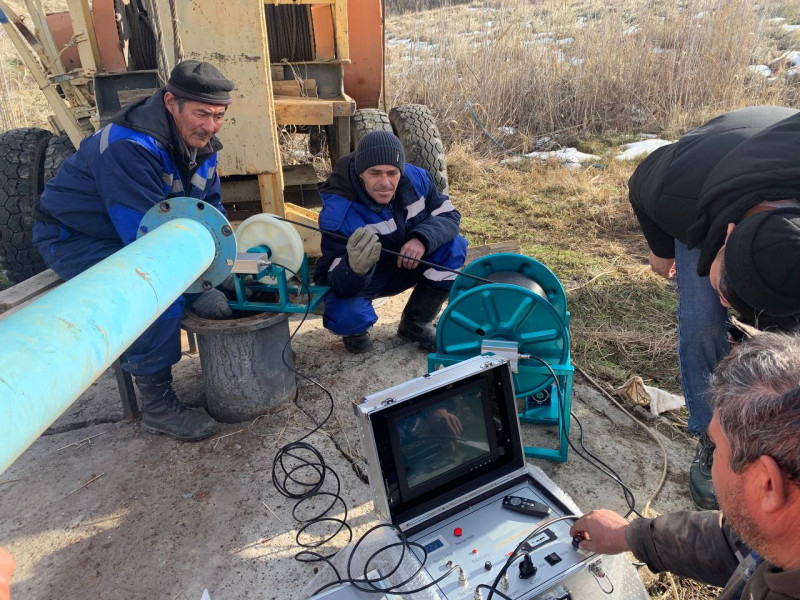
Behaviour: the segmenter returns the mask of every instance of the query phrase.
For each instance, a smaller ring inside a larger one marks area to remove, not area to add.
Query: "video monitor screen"
[[[389,430],[392,441],[402,497],[408,500],[435,488],[446,485],[495,458],[498,452],[490,405],[487,381],[482,379],[451,388],[412,406],[396,415]]]

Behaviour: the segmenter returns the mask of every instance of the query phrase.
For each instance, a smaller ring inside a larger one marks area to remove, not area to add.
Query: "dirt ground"
[[[107,372],[0,478],[0,544],[13,554],[18,565],[12,583],[12,599],[90,598],[199,600],[206,588],[212,599],[303,598],[302,589],[320,567],[296,562],[298,522],[292,517],[293,502],[279,494],[271,481],[272,461],[279,447],[306,434],[327,413],[331,401],[315,386],[300,379],[297,403],[287,403],[251,423],[224,425],[215,439],[189,444],[145,433],[138,423],[120,423],[122,414],[113,377]],[[341,494],[348,505],[348,521],[358,536],[375,523],[368,486],[360,480],[348,459],[359,460],[359,441],[351,401],[425,373],[426,355],[418,348],[394,336],[405,296],[399,296],[378,307],[379,321],[373,332],[375,350],[359,357],[345,353],[336,337],[322,329],[321,318],[312,314],[293,340],[296,367],[332,391],[334,410],[324,429],[309,438],[341,480]],[[620,473],[635,495],[640,511],[661,476],[661,451],[643,431],[596,390],[576,379],[572,408],[584,424],[586,446]],[[567,463],[534,461],[586,511],[597,506],[628,512],[620,487],[571,452]],[[694,443],[678,434],[659,435],[668,451],[668,477],[652,508],[661,513],[690,508],[686,481]],[[197,356],[186,356],[175,369],[176,389],[186,398],[202,394],[201,366]],[[554,434],[541,426],[522,425],[524,438],[529,445],[552,445]],[[328,544],[333,549],[342,547],[347,541],[343,534]],[[572,438],[577,444],[577,429],[573,424]]]

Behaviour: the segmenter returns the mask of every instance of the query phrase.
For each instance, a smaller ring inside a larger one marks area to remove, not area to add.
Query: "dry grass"
[[[677,298],[674,286],[651,273],[645,262],[647,250],[627,200],[627,180],[633,168],[630,163],[610,161],[599,168],[568,170],[557,165],[528,162],[507,166],[480,158],[461,145],[454,145],[449,152],[451,195],[462,213],[462,232],[475,245],[510,239],[520,239],[522,252],[548,265],[561,280],[567,291],[570,310],[573,360],[617,387],[632,374],[639,375],[661,387],[675,391],[679,389],[675,332]]]
[[[433,107],[448,139],[463,142],[477,139],[477,129],[465,107],[467,100],[478,106],[478,114],[492,132],[503,125],[516,128],[529,137],[558,134],[564,139],[613,131],[654,131],[675,135],[726,109],[752,104],[798,104],[797,87],[781,78],[782,64],[771,64],[780,72],[772,81],[748,70],[750,64],[771,63],[798,40],[798,32],[787,32],[768,18],[790,11],[790,2],[761,4],[758,10],[750,0],[703,0],[692,2],[626,0],[612,3],[594,3],[579,0],[567,1],[486,0],[465,5],[448,2],[416,2],[418,6],[439,7],[391,17],[386,27],[389,40],[388,93],[390,106],[413,101]],[[390,2],[389,7],[407,8],[412,2]]]

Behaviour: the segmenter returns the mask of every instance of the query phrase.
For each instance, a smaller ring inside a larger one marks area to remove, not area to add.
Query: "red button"
[[[478,550],[477,549],[473,549],[472,552],[473,556],[474,555],[478,553]]]
[[[456,527],[453,532],[456,537],[460,537],[462,534],[462,530],[460,527]]]

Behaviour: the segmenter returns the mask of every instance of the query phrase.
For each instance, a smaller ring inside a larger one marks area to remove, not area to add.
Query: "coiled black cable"
[[[445,574],[423,586],[408,590],[401,589],[424,570],[428,552],[420,544],[408,541],[404,533],[394,524],[379,524],[368,530],[355,544],[348,559],[346,579],[342,577],[331,560],[337,551],[325,555],[315,550],[331,541],[346,529],[348,536],[347,544],[352,540],[352,529],[347,522],[348,507],[340,494],[341,488],[340,479],[334,470],[325,464],[324,458],[318,450],[304,440],[321,429],[331,416],[334,409],[334,400],[331,392],[320,383],[292,366],[286,358],[286,350],[310,313],[311,292],[306,283],[297,272],[283,265],[272,263],[290,273],[301,282],[308,298],[306,309],[300,322],[290,335],[281,352],[281,358],[284,365],[298,376],[322,390],[330,401],[329,410],[321,422],[312,421],[315,427],[297,440],[281,447],[272,462],[272,481],[277,491],[286,497],[297,501],[292,512],[293,517],[302,524],[296,535],[296,544],[304,549],[294,556],[297,561],[308,563],[325,562],[334,572],[337,579],[315,591],[313,596],[334,585],[349,583],[361,591],[394,595],[411,596],[438,584],[460,567],[454,564]],[[396,532],[400,541],[382,546],[369,557],[365,564],[362,578],[357,578],[352,572],[352,562],[357,550],[368,536],[381,528],[388,528]],[[419,549],[423,557],[414,573],[398,584],[386,585],[388,578],[399,570],[407,553],[413,547]],[[403,548],[396,563],[388,572],[377,578],[369,579],[369,566],[383,553],[397,547]],[[321,523],[333,523],[338,524],[334,532],[320,540],[311,543],[302,541],[301,536],[311,527]],[[326,508],[307,518],[300,518],[297,511],[304,503],[320,496],[330,496],[332,500]],[[327,516],[339,502],[342,506],[345,514],[342,518]],[[335,491],[323,491],[327,474],[335,479]],[[299,476],[310,471],[313,478]],[[292,491],[292,487],[297,487],[300,491]],[[297,406],[298,392],[294,401]]]
[[[275,455],[272,465],[272,481],[277,491],[286,497],[297,501],[292,511],[292,516],[302,524],[296,535],[296,544],[304,549],[294,557],[301,562],[329,561],[337,552],[327,555],[321,554],[315,550],[326,544],[338,536],[345,529],[348,535],[348,543],[352,538],[352,530],[347,522],[348,507],[341,495],[341,482],[335,471],[325,464],[322,454],[313,446],[304,440],[320,430],[333,414],[334,400],[330,390],[306,374],[294,368],[285,357],[291,342],[307,318],[310,311],[311,293],[305,281],[294,271],[286,266],[273,263],[289,272],[300,281],[305,289],[308,299],[305,312],[296,328],[292,331],[281,352],[281,359],[284,365],[302,379],[311,383],[324,392],[330,403],[328,412],[320,423],[313,420],[314,428],[298,439],[281,447]],[[332,533],[320,540],[312,542],[303,541],[302,536],[312,527],[322,523],[330,523],[337,525]],[[331,501],[325,508],[303,518],[297,513],[306,503],[322,496],[330,497]],[[343,509],[343,518],[328,516],[339,503]],[[328,476],[332,477],[335,482],[333,491],[323,490]],[[296,406],[299,395],[298,390],[294,400]]]

